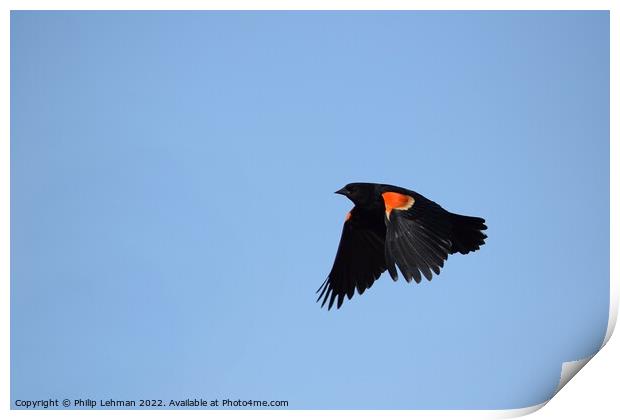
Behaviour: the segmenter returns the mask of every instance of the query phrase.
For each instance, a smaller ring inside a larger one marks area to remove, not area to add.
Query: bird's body
[[[374,283],[384,271],[388,270],[394,281],[398,278],[397,267],[409,283],[413,279],[419,283],[424,275],[430,281],[433,273],[438,274],[449,254],[459,253],[466,254],[480,248],[486,236],[482,231],[487,228],[484,219],[450,213],[437,204],[414,191],[391,185],[366,183],[353,183],[336,192],[349,198],[356,205],[346,216],[341,239],[333,266],[327,278],[317,292],[323,305],[328,302],[329,310],[336,300],[338,309],[342,304],[346,295],[350,300],[356,289],[360,295]]]

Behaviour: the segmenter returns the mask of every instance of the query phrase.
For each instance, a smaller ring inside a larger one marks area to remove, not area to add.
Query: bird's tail
[[[487,235],[482,232],[487,229],[487,227],[483,218],[451,214],[452,222],[451,240],[452,244],[450,251],[451,254],[458,252],[462,254],[466,254],[470,252],[478,250],[485,242]]]

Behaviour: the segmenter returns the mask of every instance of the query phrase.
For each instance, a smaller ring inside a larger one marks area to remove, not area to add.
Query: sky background
[[[103,399],[179,398],[288,400],[290,409],[516,408],[539,403],[553,395],[563,362],[584,357],[598,350],[605,334],[609,308],[609,14],[603,12],[11,12],[11,392],[14,399],[80,398]],[[364,294],[329,312],[313,301],[333,262],[344,217],[353,204],[332,192],[353,181],[383,182],[414,189],[453,212],[484,217],[489,227],[487,244],[476,254],[451,256],[440,276],[420,284],[394,283],[386,273]]]

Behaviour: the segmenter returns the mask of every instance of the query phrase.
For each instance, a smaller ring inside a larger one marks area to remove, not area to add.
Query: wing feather
[[[380,212],[370,214],[359,211],[354,208],[344,224],[340,242],[333,266],[325,281],[317,291],[318,295],[317,302],[322,299],[321,306],[328,305],[328,311],[335,303],[337,308],[341,307],[345,298],[352,299],[356,290],[360,295],[374,283],[387,268],[385,257],[385,232],[386,228]]]
[[[398,202],[407,203],[404,207],[390,207],[386,201],[386,213],[385,217],[386,229],[385,251],[387,268],[394,280],[398,278],[396,266],[409,283],[413,278],[416,282],[421,282],[421,274],[430,281],[434,272],[438,276],[449,255],[456,252],[465,253],[477,250],[483,244],[486,236],[482,231],[486,229],[484,219],[475,217],[463,216],[450,213],[434,202],[415,192],[398,188],[390,196],[392,200],[400,195],[404,197]]]

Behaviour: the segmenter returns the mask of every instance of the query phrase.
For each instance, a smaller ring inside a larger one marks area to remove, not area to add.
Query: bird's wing
[[[385,253],[387,268],[392,278],[396,281],[398,277],[396,265],[409,283],[413,279],[419,283],[423,275],[430,281],[432,277],[432,272],[439,274],[440,270],[451,251],[452,246],[451,235],[452,225],[451,214],[432,201],[412,191],[402,191],[396,192],[385,191],[382,195],[385,205],[385,222],[386,226]]]
[[[384,240],[385,236],[385,227],[380,214],[371,220],[364,215],[358,215],[353,209],[348,215],[343,227],[341,238],[333,266],[326,280],[317,291],[318,295],[317,302],[322,299],[322,308],[329,299],[328,308],[330,310],[337,297],[337,309],[341,306],[346,295],[351,300],[356,288],[360,295],[373,284],[386,269]]]

